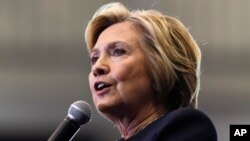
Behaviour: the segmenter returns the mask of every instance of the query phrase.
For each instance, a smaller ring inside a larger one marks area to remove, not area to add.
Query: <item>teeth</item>
[[[98,91],[110,86],[109,84],[102,82],[97,82],[97,84],[96,82],[94,86],[97,91],[98,89]]]
[[[105,85],[103,83],[99,83],[97,87],[99,89]]]

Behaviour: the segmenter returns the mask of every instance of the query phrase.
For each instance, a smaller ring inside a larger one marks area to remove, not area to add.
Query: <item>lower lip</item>
[[[110,90],[112,88],[109,87],[104,88],[103,90],[97,91],[96,95],[97,94],[99,96],[103,96],[107,94]]]

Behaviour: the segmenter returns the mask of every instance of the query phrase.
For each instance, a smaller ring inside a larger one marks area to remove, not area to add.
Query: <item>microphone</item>
[[[70,141],[76,134],[79,130],[82,125],[88,122],[91,118],[92,111],[91,107],[87,102],[83,101],[77,101],[73,103],[69,106],[68,113],[67,115],[61,123],[53,133],[48,140],[49,141]]]

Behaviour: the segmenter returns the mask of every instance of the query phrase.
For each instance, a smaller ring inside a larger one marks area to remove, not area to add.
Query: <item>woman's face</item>
[[[111,26],[104,30],[100,35],[95,45],[92,49],[90,54],[92,66],[91,71],[89,75],[89,83],[92,94],[93,100],[96,107],[101,113],[106,114],[122,113],[127,114],[127,112],[135,112],[139,109],[148,104],[148,102],[152,101],[152,94],[153,92],[149,76],[147,72],[146,61],[145,56],[139,44],[138,38],[139,39],[137,31],[133,25],[129,22],[123,22]]]

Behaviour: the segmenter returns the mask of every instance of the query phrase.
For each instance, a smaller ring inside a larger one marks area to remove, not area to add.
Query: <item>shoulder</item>
[[[148,141],[156,140],[159,141],[217,141],[217,136],[215,128],[212,122],[208,116],[204,113],[200,111],[193,108],[180,108],[180,109],[170,112],[163,116],[159,119],[153,123],[151,124],[143,131],[137,137],[141,139],[139,140]]]
[[[200,111],[193,108],[181,108],[179,109],[171,112],[164,116],[159,122],[158,127],[160,127],[161,131],[159,133],[159,138],[163,138],[161,139],[167,138],[168,141],[174,140],[177,141],[215,141],[217,140],[217,136],[215,128],[212,122],[208,116],[204,113]]]
[[[180,124],[180,121],[183,125],[186,122],[190,123],[194,123],[192,125],[196,123],[200,125],[200,124],[204,124],[210,126],[208,125],[213,125],[212,121],[210,119],[206,114],[199,110],[192,108],[181,108],[177,110],[175,110],[169,113],[164,116],[161,122],[166,122],[166,124],[171,125],[171,124],[175,124],[176,122]]]

